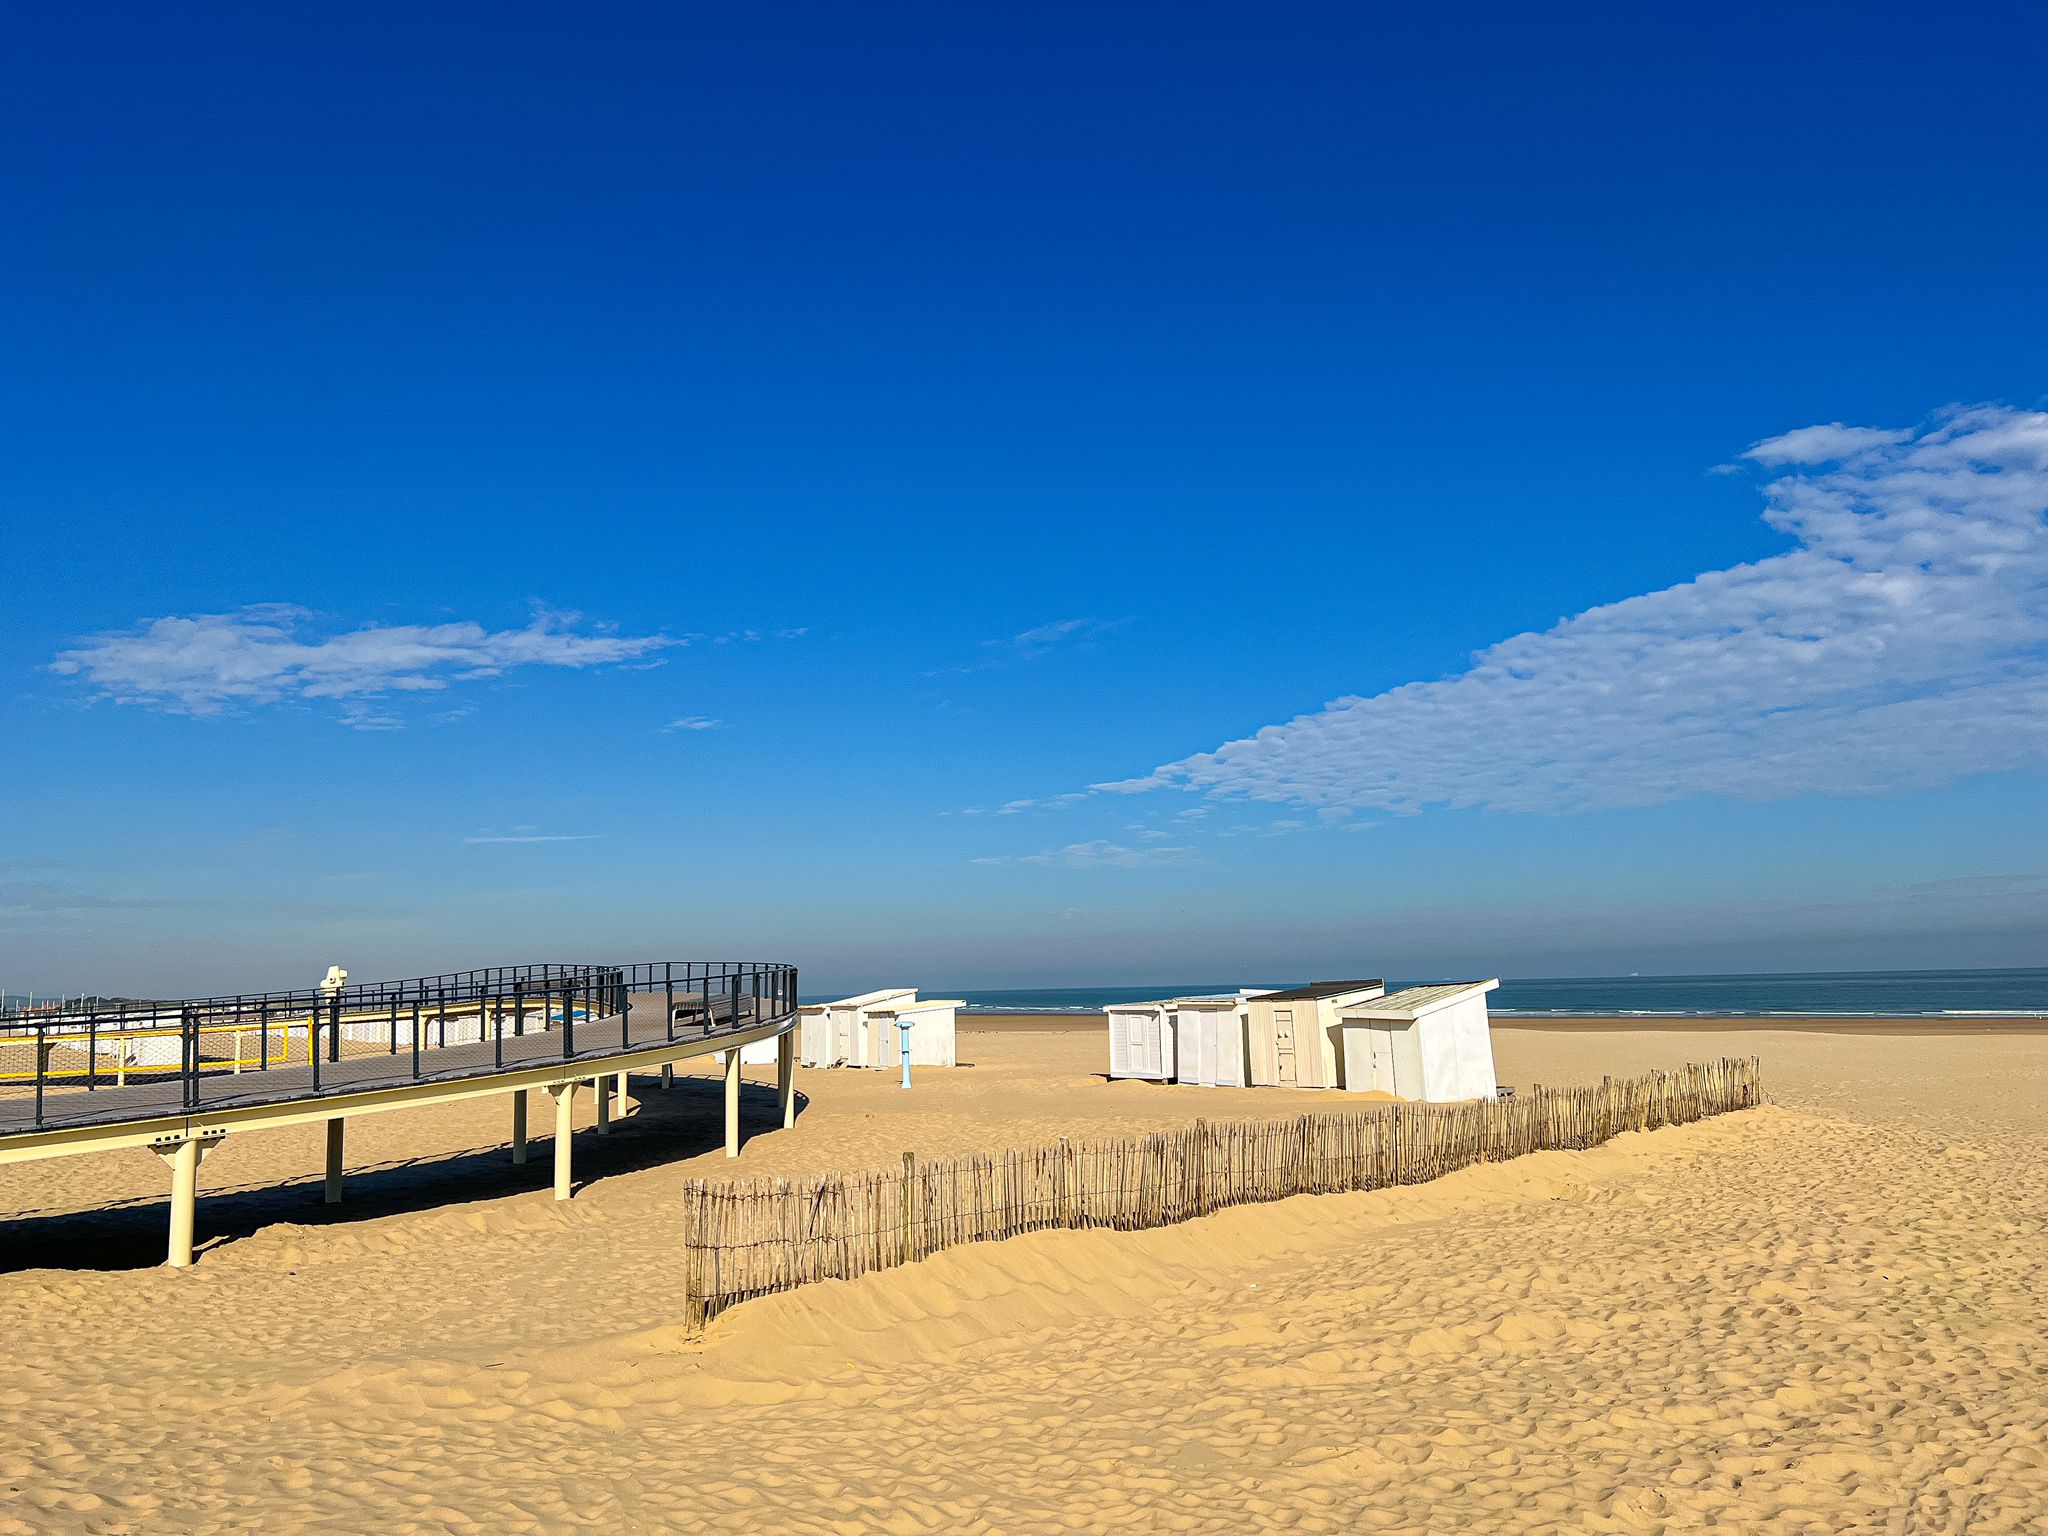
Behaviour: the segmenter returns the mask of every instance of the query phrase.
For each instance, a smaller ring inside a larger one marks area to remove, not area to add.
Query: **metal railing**
[[[399,981],[89,1008],[55,1016],[0,1016],[0,1136],[71,1125],[486,1075],[561,1061],[582,1061],[793,1021],[797,1007],[796,968],[769,963],[688,961],[609,965],[538,965],[491,968]]]

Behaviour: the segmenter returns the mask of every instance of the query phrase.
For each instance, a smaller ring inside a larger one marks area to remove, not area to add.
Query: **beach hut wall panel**
[[[1247,1061],[1248,1013],[1245,996],[1226,998],[1193,998],[1176,1000],[1173,1033],[1176,1051],[1175,1080],[1205,1086],[1248,1086]]]
[[[1247,998],[1250,1080],[1256,1086],[1335,1088],[1342,1084],[1342,1061],[1338,1025],[1344,1007],[1384,995],[1384,981],[1374,979],[1320,982]]]
[[[831,1030],[829,1005],[815,1004],[801,1006],[799,1010],[798,1053],[801,1064],[806,1067],[824,1067],[837,1064],[830,1059]]]
[[[1496,1086],[1486,995],[1500,984],[1496,979],[1416,987],[1344,1008],[1341,1021],[1345,1086],[1354,1091],[1381,1091],[1406,1099],[1445,1102],[1494,1098]]]
[[[897,1070],[901,1065],[903,1025],[908,1022],[912,1067],[957,1066],[957,1011],[965,1001],[942,999],[893,1004],[869,1009],[869,1028],[876,1032],[871,1048],[872,1064],[878,1070]]]
[[[1158,1002],[1113,1005],[1104,1009],[1109,1031],[1110,1057],[1109,1075],[1113,1078],[1132,1078],[1160,1081],[1170,1080],[1175,1076],[1176,1048],[1172,1002]]]

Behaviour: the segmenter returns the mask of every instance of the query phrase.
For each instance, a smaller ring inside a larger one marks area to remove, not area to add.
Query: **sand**
[[[1501,1080],[1564,1083],[1730,1053],[1762,1055],[1775,1106],[1713,1122],[1463,1173],[1423,1189],[1293,1200],[1146,1234],[1056,1233],[956,1250],[907,1269],[745,1304],[696,1341],[681,1333],[671,1195],[686,1176],[798,1172],[1228,1115],[1355,1105],[1344,1096],[1105,1083],[1094,1031],[1005,1028],[963,1034],[964,1069],[928,1073],[905,1095],[883,1073],[803,1073],[799,1126],[774,1130],[767,1076],[750,1091],[747,1156],[725,1163],[713,1084],[636,1085],[636,1110],[615,1136],[578,1140],[579,1198],[550,1201],[545,1137],[525,1169],[505,1165],[502,1101],[353,1122],[349,1204],[318,1206],[319,1129],[231,1137],[203,1169],[202,1261],[184,1274],[137,1267],[161,1256],[163,1170],[139,1151],[1,1170],[0,1285],[0,1531],[1056,1531],[1060,1530],[1997,1532],[2042,1530],[2048,1505],[2048,1227],[2048,1038],[2032,1032],[1862,1033],[1834,1029],[1562,1029],[1499,1028]]]

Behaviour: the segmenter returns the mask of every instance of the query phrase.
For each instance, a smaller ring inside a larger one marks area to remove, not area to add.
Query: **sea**
[[[1816,1016],[1933,1018],[2048,1016],[2048,969],[2023,969],[1836,972],[1565,978],[1507,978],[1489,998],[1490,1011],[1497,1016],[1568,1017],[1581,1016],[1712,1017]],[[942,988],[925,990],[965,997],[968,1012],[1087,1013],[1117,1003],[1235,991],[1239,986],[1274,987],[1300,984],[1295,981],[1191,982],[1152,983],[1113,987],[1010,989]],[[1442,978],[1387,978],[1388,990]]]

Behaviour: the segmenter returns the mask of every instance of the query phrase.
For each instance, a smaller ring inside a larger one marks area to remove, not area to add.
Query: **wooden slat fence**
[[[951,1246],[1053,1228],[1152,1229],[1229,1207],[1302,1195],[1420,1184],[1464,1167],[1539,1151],[1589,1149],[1620,1133],[1686,1123],[1761,1103],[1759,1061],[1733,1058],[1579,1088],[1536,1088],[1511,1100],[1448,1105],[1399,1103],[1360,1112],[1304,1115],[1279,1121],[1209,1124],[1101,1142],[1071,1142],[947,1160],[920,1161],[907,1152],[900,1168],[801,1180],[693,1181],[684,1196],[686,1320],[697,1326],[737,1302],[828,1278],[850,1278],[912,1261]]]

